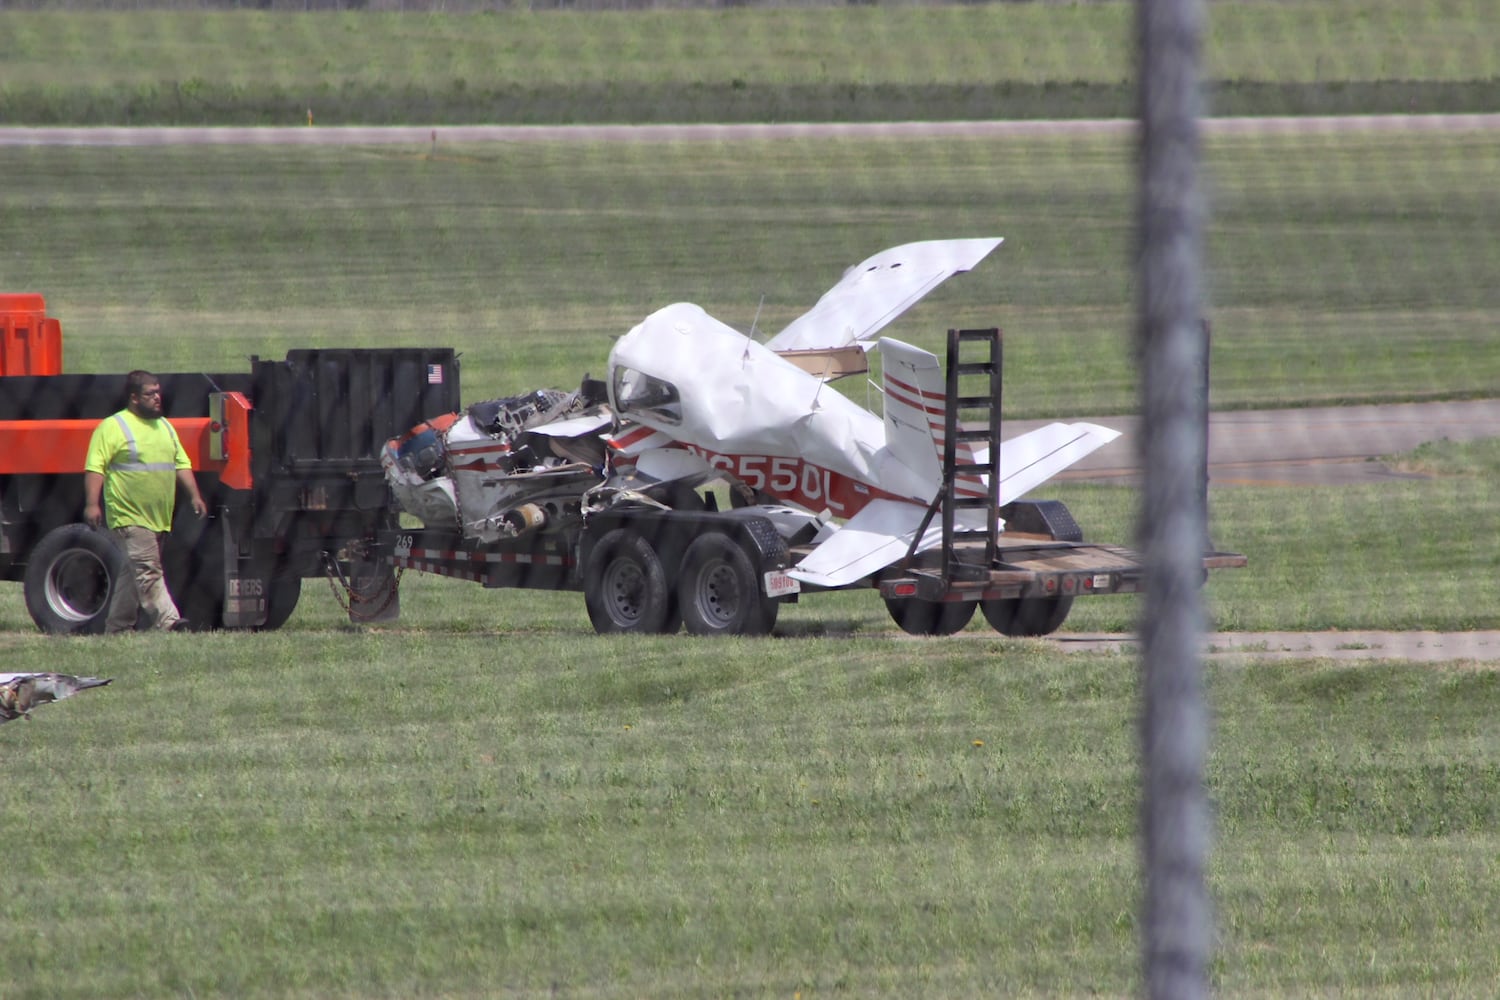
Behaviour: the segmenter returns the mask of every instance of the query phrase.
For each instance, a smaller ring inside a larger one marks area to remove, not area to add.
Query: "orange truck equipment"
[[[249,372],[156,372],[163,385],[165,414],[177,430],[211,512],[205,522],[179,511],[164,556],[169,587],[185,617],[198,627],[275,628],[291,614],[305,578],[325,575],[345,582],[390,576],[390,569],[362,556],[382,532],[398,527],[399,511],[389,493],[379,459],[382,443],[431,414],[459,409],[458,363],[452,348],[291,350],[283,361],[251,357]],[[100,632],[124,560],[107,535],[82,524],[84,462],[90,437],[98,423],[123,407],[125,374],[63,373],[61,324],[48,315],[42,294],[0,294],[0,579],[22,582],[29,612],[40,629],[51,632]],[[395,615],[393,580],[389,595],[378,603],[384,618]],[[365,594],[381,589],[378,581],[361,587]]]
[[[0,377],[11,375],[56,375],[62,372],[62,336],[59,320],[46,317],[44,296],[37,294],[0,294]]]

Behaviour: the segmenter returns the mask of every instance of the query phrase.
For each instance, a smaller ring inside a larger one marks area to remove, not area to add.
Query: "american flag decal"
[[[431,385],[442,384],[444,380],[442,364],[429,364],[427,367],[427,375],[426,379],[427,383]]]

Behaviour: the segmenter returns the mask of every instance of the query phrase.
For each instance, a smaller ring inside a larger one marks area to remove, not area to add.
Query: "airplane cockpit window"
[[[660,420],[676,423],[681,421],[681,405],[678,391],[673,384],[639,371],[622,366],[615,370],[613,378],[614,398],[621,416],[646,413]]]

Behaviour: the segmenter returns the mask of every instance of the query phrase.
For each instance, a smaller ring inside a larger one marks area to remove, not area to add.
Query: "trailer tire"
[[[672,595],[661,560],[648,541],[636,532],[623,528],[609,531],[591,548],[585,568],[585,604],[593,626],[598,634],[658,634],[675,625]]]
[[[922,600],[915,598],[887,598],[885,603],[890,616],[901,629],[909,634],[921,636],[933,636],[950,635],[962,630],[973,617],[978,602],[968,601],[947,602]]]
[[[104,630],[114,589],[128,574],[127,558],[108,532],[76,523],[60,526],[47,533],[35,547],[27,563],[23,583],[24,596],[28,611],[40,630],[53,634],[101,634]]]
[[[1051,598],[1005,599],[982,602],[981,609],[987,621],[998,633],[1013,637],[1038,637],[1054,633],[1067,618],[1073,603],[1073,596],[1060,596]]]
[[[724,533],[713,531],[696,538],[684,553],[677,590],[677,605],[688,634],[703,636],[744,635],[759,636],[771,633],[777,618],[780,602],[762,596],[756,565],[743,549]]]

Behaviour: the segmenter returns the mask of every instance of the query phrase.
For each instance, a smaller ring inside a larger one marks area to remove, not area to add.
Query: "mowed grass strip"
[[[9,779],[0,788],[0,831],[14,878],[0,902],[8,996],[347,996],[856,994],[861,996],[1123,994],[1137,991],[1136,665],[1130,657],[1057,656],[1039,642],[800,639],[703,644],[688,639],[336,631],[4,641],[7,664],[114,675],[115,683],[0,728]],[[1209,778],[1218,834],[1211,874],[1218,930],[1214,982],[1231,993],[1481,995],[1500,973],[1494,949],[1482,949],[1495,870],[1497,674],[1468,668],[1360,667],[1306,662],[1212,669],[1208,685],[1216,729]]]
[[[1133,115],[1133,7],[1118,3],[877,6],[634,11],[511,11],[465,17],[440,14],[157,11],[54,11],[0,13],[8,71],[0,95],[5,121],[32,124],[300,124],[309,110],[323,123],[596,122],[881,120],[979,118],[1120,117]],[[1207,20],[1204,66],[1216,114],[1390,113],[1493,110],[1500,95],[1500,59],[1487,42],[1500,28],[1494,9],[1479,3],[1338,0],[1313,4],[1243,3],[1216,6]]]
[[[462,351],[468,399],[574,384],[584,373],[601,374],[611,343],[656,307],[691,300],[743,331],[772,332],[802,313],[850,266],[882,248],[920,239],[1002,234],[1007,242],[973,272],[950,281],[890,328],[893,335],[937,350],[948,326],[1000,326],[1006,330],[1006,415],[1085,416],[1133,411],[1133,148],[1121,137],[1003,139],[447,145],[321,148],[0,149],[0,208],[29,239],[7,252],[6,287],[44,292],[66,331],[68,371],[240,370],[246,356],[278,357],[292,347],[448,344]],[[1491,280],[1500,207],[1487,178],[1500,173],[1500,137],[1490,133],[1354,134],[1216,139],[1208,142],[1208,315],[1214,328],[1213,403],[1222,409],[1481,396],[1500,384],[1500,353],[1489,318],[1500,308],[1500,285]]]

